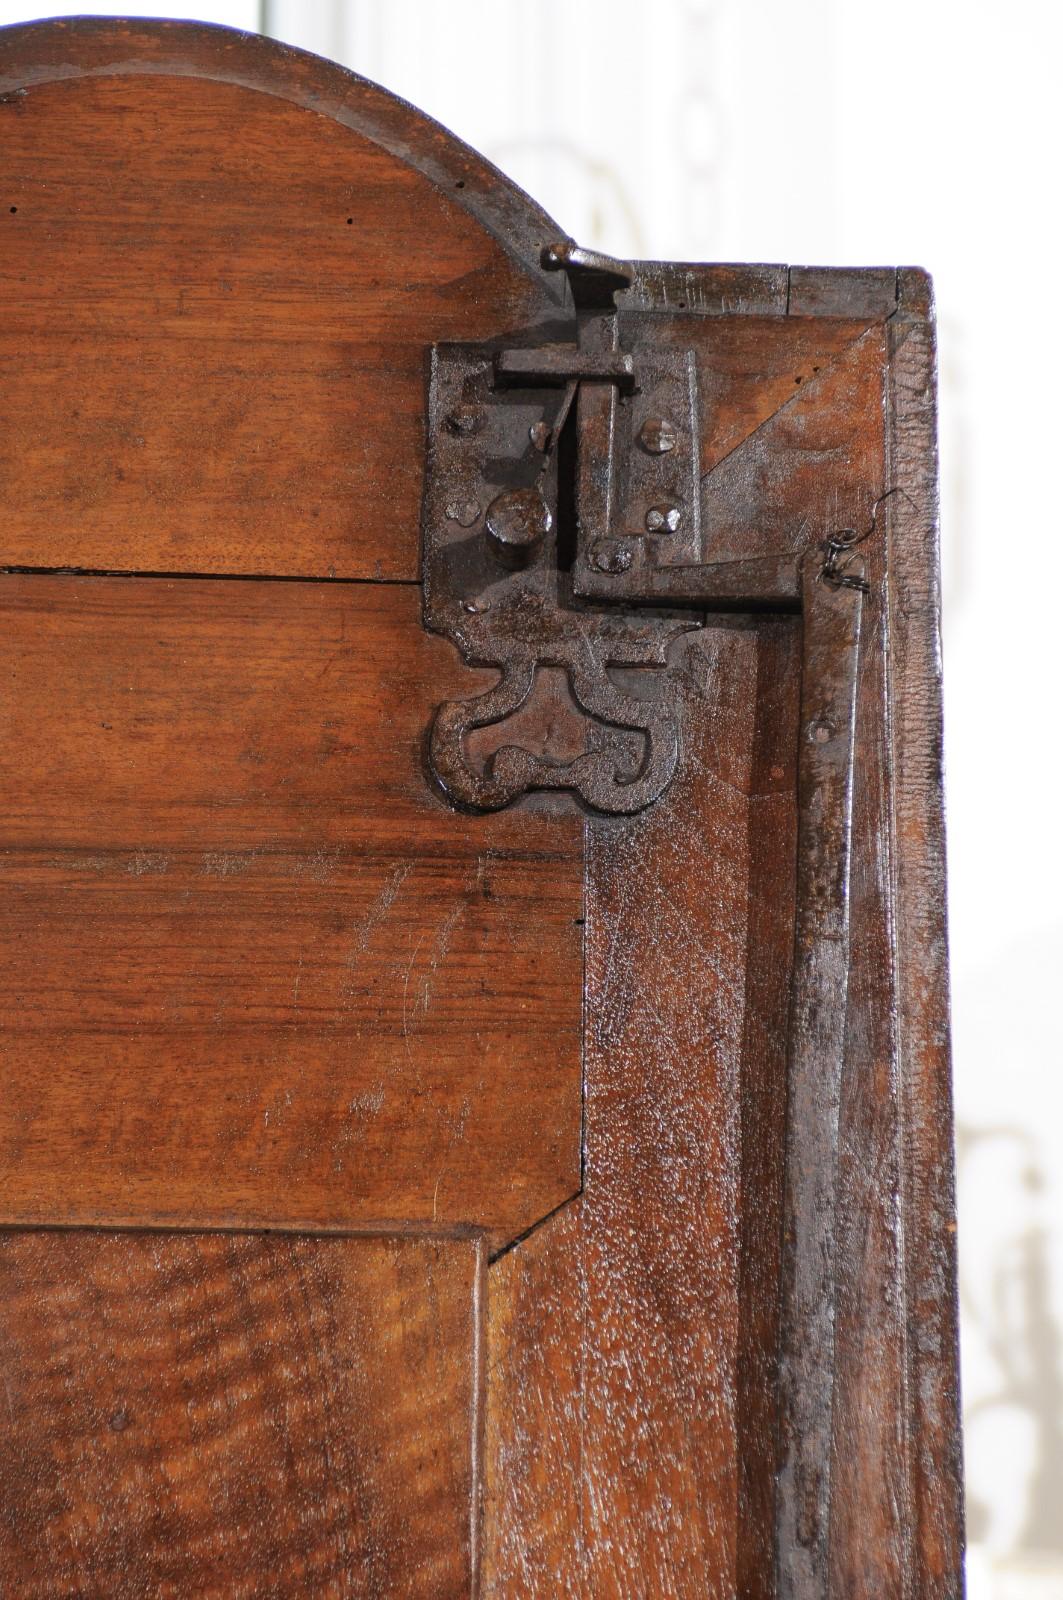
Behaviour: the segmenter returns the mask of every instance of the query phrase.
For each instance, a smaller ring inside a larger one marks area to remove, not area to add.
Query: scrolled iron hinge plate
[[[502,349],[466,344],[439,344],[432,352],[428,413],[428,458],[423,518],[423,577],[426,626],[450,638],[470,665],[498,667],[502,680],[480,698],[444,703],[436,715],[429,744],[433,773],[452,803],[478,809],[498,809],[531,790],[568,790],[596,811],[619,814],[638,812],[663,793],[678,766],[680,738],[667,651],[678,636],[701,626],[696,614],[627,607],[579,594],[594,572],[605,578],[700,559],[699,455],[693,353],[645,345],[619,349],[613,292],[629,280],[626,266],[567,245],[544,251],[544,266],[567,270],[577,310],[577,343]],[[520,737],[518,716],[545,677],[584,721],[584,748],[563,756]],[[476,730],[492,729],[488,753],[475,754]],[[646,670],[624,674],[625,688],[617,682],[614,668]]]

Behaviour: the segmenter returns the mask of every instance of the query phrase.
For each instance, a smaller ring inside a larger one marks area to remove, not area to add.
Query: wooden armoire
[[[500,174],[417,111],[335,65],[255,36],[189,24],[77,19],[0,30],[0,469],[3,485],[2,1097],[0,1104],[0,1593],[8,1600],[398,1596],[427,1600],[947,1600],[962,1587],[941,785],[932,303],[924,272],[622,262],[581,247]]]

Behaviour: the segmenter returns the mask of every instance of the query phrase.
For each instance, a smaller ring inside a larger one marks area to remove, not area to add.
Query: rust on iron
[[[502,492],[489,506],[485,522],[485,529],[490,547],[506,567],[514,569],[526,566],[553,525],[553,516],[540,491],[533,486]]]
[[[584,599],[578,586],[584,569],[618,575],[642,564],[651,526],[673,548],[686,536],[693,555],[699,525],[691,353],[620,348],[615,293],[631,282],[630,266],[564,242],[543,251],[543,269],[566,271],[576,312],[575,341],[495,350],[483,346],[441,345],[432,352],[423,532],[425,619],[428,627],[451,638],[470,664],[498,666],[502,681],[485,696],[441,705],[430,733],[429,755],[434,777],[455,805],[495,810],[533,789],[567,789],[593,810],[619,814],[638,811],[663,794],[679,762],[679,731],[667,651],[674,639],[700,625],[699,617],[658,607],[635,611],[615,605],[613,597]],[[559,667],[567,675],[572,703],[588,720],[588,747],[575,759],[553,758],[495,735],[486,759],[474,760],[469,743],[474,731],[514,718],[530,697],[538,673]],[[662,386],[690,407],[686,446],[634,464],[634,440]],[[637,694],[619,688],[610,671],[645,667]],[[488,507],[469,521],[449,515],[448,507]],[[566,430],[574,430],[575,461],[561,446]],[[643,754],[633,770],[629,756],[633,733]]]

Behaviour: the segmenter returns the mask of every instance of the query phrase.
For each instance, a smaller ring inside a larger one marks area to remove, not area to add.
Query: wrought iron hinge
[[[542,252],[543,269],[566,271],[576,311],[577,342],[504,348],[452,344],[436,346],[432,359],[424,530],[425,615],[428,626],[454,640],[470,664],[497,666],[503,674],[498,686],[478,699],[444,704],[435,719],[430,746],[434,774],[453,802],[483,809],[498,808],[530,789],[569,789],[595,809],[617,813],[636,812],[662,794],[677,766],[680,736],[664,670],[671,642],[698,625],[698,617],[616,605],[609,591],[591,594],[594,574],[608,580],[652,566],[700,560],[698,449],[695,370],[692,352],[643,344],[621,349],[615,294],[632,281],[628,265],[563,242]],[[563,758],[541,737],[544,725],[562,720],[574,731]],[[610,668],[646,668],[640,693],[619,687]]]
[[[433,723],[429,753],[435,777],[454,804],[496,810],[529,790],[566,789],[602,813],[635,813],[660,796],[677,770],[681,736],[667,652],[679,636],[700,627],[707,610],[799,607],[802,603],[801,563],[794,554],[720,563],[702,550],[698,389],[694,353],[663,333],[664,316],[628,319],[622,339],[615,295],[631,285],[633,266],[563,241],[542,251],[543,269],[566,272],[575,310],[575,342],[504,347],[443,343],[432,350],[423,531],[425,625],[453,640],[469,664],[499,668],[500,683],[478,698],[443,703]]]

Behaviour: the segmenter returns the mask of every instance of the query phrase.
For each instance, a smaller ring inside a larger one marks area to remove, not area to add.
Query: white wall
[[[187,0],[183,5],[181,0],[132,0],[127,6],[83,4],[75,0],[68,6],[14,3],[9,0],[0,0],[0,25],[60,16],[104,16],[172,18],[209,22],[252,31],[261,31],[263,18],[262,0]]]

